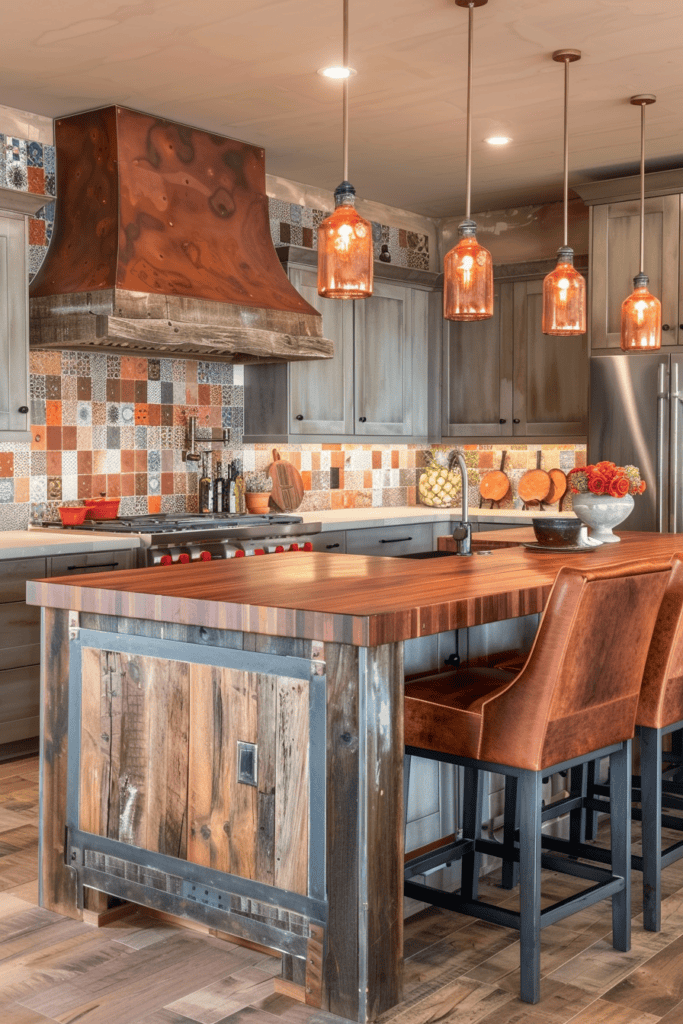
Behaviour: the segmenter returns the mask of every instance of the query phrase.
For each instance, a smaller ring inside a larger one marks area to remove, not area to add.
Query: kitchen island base
[[[97,891],[193,921],[281,953],[285,978],[301,985],[304,1001],[353,1020],[370,1020],[401,1000],[402,922],[394,909],[402,900],[403,829],[385,830],[382,821],[402,821],[400,776],[403,697],[402,644],[370,649],[46,608],[43,627],[44,663],[50,671],[43,691],[41,905],[72,917],[81,917],[88,893]]]

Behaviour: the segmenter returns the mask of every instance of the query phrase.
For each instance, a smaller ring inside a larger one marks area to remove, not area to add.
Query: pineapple
[[[451,507],[458,502],[460,495],[460,479],[458,473],[453,473],[450,468],[452,453],[444,450],[435,449],[428,452],[426,468],[419,480],[418,491],[420,502],[425,505],[437,507]]]

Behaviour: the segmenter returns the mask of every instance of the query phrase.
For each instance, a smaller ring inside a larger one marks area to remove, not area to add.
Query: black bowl
[[[544,546],[559,548],[577,546],[580,542],[580,532],[583,524],[579,518],[553,517],[551,518],[533,518],[532,523],[537,542]]]

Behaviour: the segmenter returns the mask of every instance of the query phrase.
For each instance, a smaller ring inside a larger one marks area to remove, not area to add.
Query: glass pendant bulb
[[[355,208],[355,191],[350,183],[345,181],[335,189],[335,211],[318,226],[318,293],[325,298],[338,299],[359,299],[371,296],[373,287],[373,244],[371,224],[359,215]]]
[[[634,279],[634,292],[622,303],[621,314],[621,349],[626,352],[643,351],[653,351],[661,348],[661,302],[648,290],[649,278],[641,272]]]
[[[545,278],[543,284],[543,300],[542,333],[551,336],[566,336],[581,335],[586,332],[586,283],[584,278],[573,266],[574,252],[569,246],[562,246],[558,251],[558,264]]]
[[[471,220],[465,220],[459,226],[460,242],[448,252],[444,260],[444,319],[459,321],[476,321],[492,317],[494,297],[492,257],[489,251],[478,243],[476,237],[476,223]]]

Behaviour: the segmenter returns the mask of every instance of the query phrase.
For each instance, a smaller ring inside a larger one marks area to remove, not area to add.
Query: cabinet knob
[[[506,419],[502,418],[498,420],[501,425],[506,423],[507,421]]]
[[[26,414],[30,411],[29,410],[28,406],[23,406],[19,407],[18,412],[22,414]]]
[[[518,418],[513,418],[513,422],[514,424],[518,424],[520,423],[520,419]]]
[[[361,416],[360,418],[359,416],[359,422],[363,423],[366,422],[366,418],[365,416]]]
[[[671,325],[666,324],[662,325],[662,331],[668,331],[671,329],[670,326]]]
[[[304,417],[302,414],[298,414],[297,416],[296,414],[296,420],[299,421],[303,421]]]

